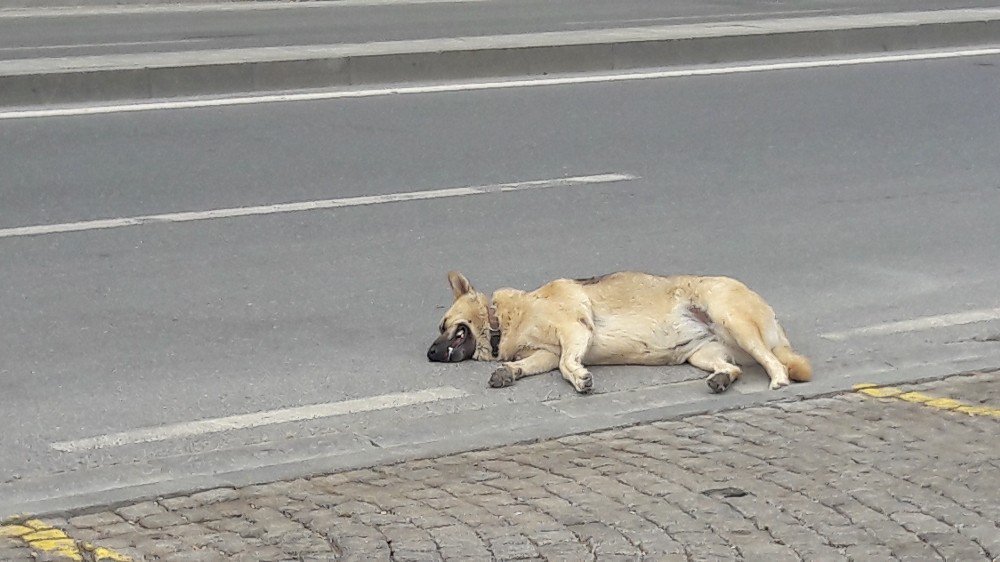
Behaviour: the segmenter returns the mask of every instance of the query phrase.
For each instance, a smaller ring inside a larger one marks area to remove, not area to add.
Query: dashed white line
[[[245,207],[228,208],[200,211],[181,212],[42,225],[16,227],[0,229],[0,238],[8,238],[117,228],[155,223],[173,223],[316,210],[442,198],[543,189],[558,187],[574,187],[586,185],[626,181],[636,179],[635,175],[619,173],[602,174],[453,188],[309,201]]]
[[[54,117],[81,116],[134,112],[237,106],[272,103],[299,102],[414,94],[422,94],[598,83],[722,75],[786,70],[834,67],[1000,55],[1000,48],[976,49],[846,58],[835,58],[789,62],[642,72],[575,75],[556,78],[543,78],[481,82],[461,82],[431,85],[366,89],[313,91],[309,92],[151,102],[28,110],[0,111],[0,120]]]
[[[840,331],[821,334],[822,338],[834,341],[843,341],[854,337],[886,335],[968,324],[1000,319],[1000,307],[923,317],[909,320],[877,324]]]
[[[295,422],[402,407],[412,405],[468,397],[467,393],[453,387],[440,387],[413,392],[386,394],[372,397],[224,417],[145,428],[70,441],[52,443],[51,448],[65,452],[76,452],[136,444],[147,443],[227,431],[252,428],[283,423]]]

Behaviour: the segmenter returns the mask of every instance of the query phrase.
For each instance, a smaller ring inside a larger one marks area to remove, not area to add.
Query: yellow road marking
[[[0,524],[0,537],[13,538],[21,540],[34,550],[71,560],[80,562],[84,561],[83,552],[90,553],[88,559],[96,560],[100,562],[132,562],[131,558],[109,549],[74,540],[63,531],[37,519],[14,520]]]
[[[25,541],[30,543],[32,542],[67,538],[63,532],[57,529],[51,528],[49,529],[36,531],[22,536],[20,538]]]
[[[892,387],[881,387],[874,384],[867,383],[854,385],[854,390],[859,393],[878,398],[891,398],[924,405],[932,408],[949,411],[959,412],[975,416],[983,416],[1000,418],[1000,409],[987,406],[974,406],[949,398],[940,398],[917,392],[908,392]]]
[[[5,525],[0,527],[0,537],[17,538],[30,533],[34,531],[31,528],[19,525]]]

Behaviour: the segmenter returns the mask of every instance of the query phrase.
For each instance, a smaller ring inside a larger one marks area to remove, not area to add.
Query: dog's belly
[[[679,364],[684,362],[700,347],[709,341],[717,341],[717,337],[706,324],[685,316],[680,315],[661,320],[639,316],[620,316],[594,317],[595,328],[592,342],[584,359],[584,364],[599,365],[628,364],[653,365]]]

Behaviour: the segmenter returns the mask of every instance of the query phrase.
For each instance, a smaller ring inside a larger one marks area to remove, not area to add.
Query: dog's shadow
[[[704,382],[706,376],[705,372],[686,364],[671,366],[636,366],[628,365],[594,366],[590,367],[594,377],[595,385],[593,394],[602,394],[629,391],[652,387],[660,387],[683,383],[688,384],[699,381]],[[552,371],[543,376],[521,379],[511,388],[519,387],[523,390],[530,388],[532,394],[552,399],[578,395],[574,388],[564,380],[558,371]],[[742,366],[743,374],[739,380],[728,389],[727,393],[752,394],[759,392],[770,391],[769,386],[770,380],[765,370],[759,365]],[[706,383],[705,384],[705,394],[713,394]],[[586,399],[586,395],[579,395],[582,399]]]

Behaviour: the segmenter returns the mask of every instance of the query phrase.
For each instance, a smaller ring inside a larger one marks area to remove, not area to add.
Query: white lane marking
[[[369,6],[385,6],[419,4],[464,3],[488,2],[493,0],[312,0],[306,2],[286,1],[195,3],[124,5],[8,8],[0,9],[0,19],[11,19],[61,17],[104,16],[214,12],[245,12],[287,10],[310,8],[331,8]]]
[[[821,334],[822,338],[835,341],[843,341],[852,337],[883,335],[920,331],[937,328],[969,324],[1000,319],[1000,307],[956,313],[923,317],[910,320],[877,324],[841,331]]]
[[[596,24],[600,25],[611,24],[641,24],[682,21],[696,21],[708,23],[717,23],[721,20],[728,23],[739,24],[742,18],[767,17],[807,16],[818,14],[833,14],[837,10],[829,9],[808,9],[801,10],[742,12],[731,14],[670,16],[630,19],[613,19],[568,21],[563,23],[567,25],[583,26]]]
[[[158,40],[126,42],[88,43],[53,45],[7,47],[0,47],[0,52],[36,51],[47,50],[74,49],[81,49],[99,47],[110,47],[152,45],[206,43],[211,39],[176,39],[174,40]]]
[[[614,82],[737,74],[770,71],[820,68],[986,56],[1000,54],[1000,47],[964,50],[846,58],[837,58],[789,62],[646,72],[576,75],[562,77],[482,82],[463,82],[417,86],[346,90],[329,90],[295,93],[196,99],[156,102],[146,102],[47,109],[0,111],[0,120],[53,117],[80,116],[134,112],[236,106],[271,103],[315,101],[351,98],[362,98],[395,95],[437,93]]]
[[[116,228],[154,223],[172,223],[326,209],[474,195],[577,186],[633,180],[639,176],[618,173],[591,175],[476,186],[461,187],[344,198],[198,211],[181,212],[110,219],[103,219],[65,223],[7,228],[0,229],[0,238],[7,238]]]
[[[467,393],[453,387],[440,387],[405,393],[394,393],[357,399],[261,412],[137,429],[123,432],[75,440],[52,443],[51,448],[65,452],[75,452],[160,441],[284,423],[305,421],[337,416],[395,408],[412,405],[468,397]]]

